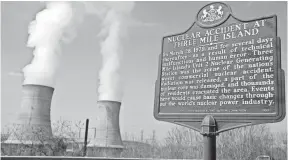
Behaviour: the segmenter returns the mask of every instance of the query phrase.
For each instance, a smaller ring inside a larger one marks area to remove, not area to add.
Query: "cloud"
[[[254,1],[249,1],[247,4],[248,7],[252,7],[251,6],[253,2]]]
[[[11,76],[23,76],[23,72],[21,71],[11,71],[13,72],[9,72],[8,75]]]
[[[144,26],[142,27],[151,27],[157,26],[161,25],[157,23],[144,22],[139,20],[133,19],[131,19],[130,22],[130,26],[140,27]]]
[[[100,1],[93,2],[95,1],[91,2],[90,1],[88,2],[82,2],[83,5],[84,3],[84,7],[87,14],[93,14],[97,15],[103,20],[109,9],[114,9],[118,12],[122,12],[122,13],[126,14],[126,23],[128,23],[126,25],[130,27],[151,27],[158,26],[161,24],[146,22],[144,22],[140,20],[134,18],[131,14],[127,14],[128,13],[132,12],[133,9],[135,5],[135,2],[130,2],[132,1],[126,2],[98,2]]]

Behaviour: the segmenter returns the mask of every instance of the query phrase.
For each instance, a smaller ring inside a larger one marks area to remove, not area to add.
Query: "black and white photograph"
[[[1,1],[1,159],[6,160],[88,160],[108,159],[121,160],[129,159],[142,160],[175,160],[179,159],[200,160],[287,160],[287,109],[286,105],[287,87],[287,14],[288,1],[282,1]]]

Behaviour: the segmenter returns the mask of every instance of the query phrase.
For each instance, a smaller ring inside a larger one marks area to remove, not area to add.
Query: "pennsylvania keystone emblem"
[[[198,12],[197,17],[197,23],[202,27],[213,27],[219,25],[225,21],[229,16],[231,12],[231,10],[229,6],[224,3],[218,2],[214,2],[205,6]]]
[[[221,4],[218,8],[219,9],[214,9],[214,5],[210,5],[210,10],[206,11],[206,9],[203,10],[203,15],[201,17],[202,21],[205,22],[210,21],[212,22],[221,18],[223,14],[222,8]]]

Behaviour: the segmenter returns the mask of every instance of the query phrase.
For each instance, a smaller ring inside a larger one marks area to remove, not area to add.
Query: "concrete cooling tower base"
[[[123,143],[121,137],[119,123],[119,115],[121,103],[120,102],[112,101],[98,101],[97,104],[97,108],[98,112],[97,113],[98,117],[96,121],[96,137],[93,139],[91,141],[87,146],[87,156],[92,157],[119,157],[123,149]]]
[[[120,157],[121,154],[123,150],[123,148],[116,148],[106,147],[108,148],[100,147],[87,147],[87,157],[111,157],[116,158]]]
[[[52,137],[52,133],[50,117],[51,100],[54,92],[54,88],[38,85],[23,85],[22,89],[23,93],[20,111],[18,115],[18,118],[14,124],[13,128],[13,132],[11,136],[4,142],[7,144],[25,144],[29,145],[34,144],[42,144],[49,143],[49,139]]]

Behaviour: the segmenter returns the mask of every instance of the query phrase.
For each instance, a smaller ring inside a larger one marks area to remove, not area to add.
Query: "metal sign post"
[[[203,119],[202,124],[202,128],[201,132],[200,132],[203,136],[204,152],[203,153],[204,155],[203,160],[216,160],[216,135],[217,127],[215,119],[210,115],[208,115]]]

